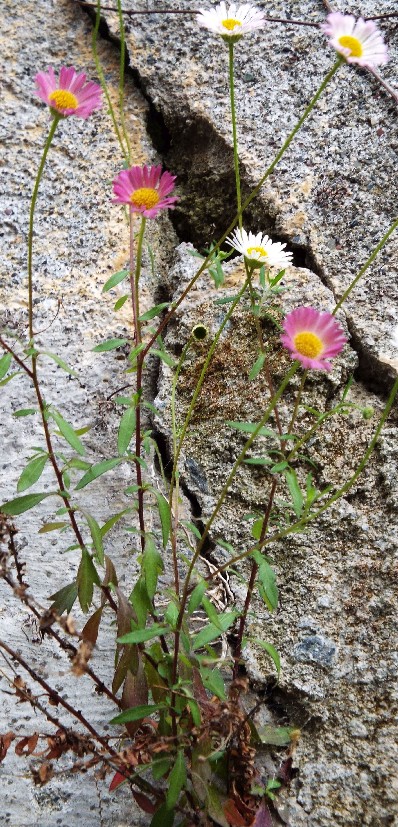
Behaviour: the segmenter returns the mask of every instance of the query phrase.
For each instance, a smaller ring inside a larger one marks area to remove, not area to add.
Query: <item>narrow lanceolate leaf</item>
[[[291,468],[285,470],[285,476],[288,487],[292,498],[294,511],[297,517],[300,517],[302,512],[303,506],[303,497],[298,481],[296,472]]]
[[[140,720],[148,716],[157,711],[166,707],[166,704],[157,704],[155,705],[148,705],[138,706],[127,710],[115,717],[109,722],[112,724],[120,724]]]
[[[161,522],[163,547],[166,548],[167,543],[170,535],[171,521],[171,516],[169,504],[166,498],[159,492],[155,490],[154,492],[156,496],[159,514]]]
[[[127,343],[127,339],[123,338],[113,338],[103,342],[92,349],[94,353],[95,352],[99,353],[111,351],[124,345]]]
[[[12,379],[21,374],[21,371],[15,371],[10,374],[4,378],[0,381],[0,387],[4,386],[9,383]]]
[[[168,627],[154,623],[151,627],[144,629],[137,629],[124,635],[117,639],[118,643],[127,644],[135,644],[142,643],[165,634],[169,631]]]
[[[173,810],[168,810],[164,802],[155,813],[150,823],[150,827],[172,827],[174,822],[175,814]]]
[[[53,601],[49,611],[52,611],[58,615],[62,615],[65,611],[69,614],[77,598],[77,583],[74,581],[52,595],[48,598]]]
[[[169,307],[169,302],[165,302],[155,306],[148,311],[141,315],[139,318],[140,321],[147,321],[157,316],[164,310]]]
[[[83,629],[81,634],[84,640],[90,643],[95,646],[97,641],[99,630],[100,622],[102,617],[103,607],[99,607],[91,616],[86,623]]]
[[[151,354],[156,356],[162,360],[165,364],[172,368],[176,367],[175,366],[175,362],[169,355],[166,351],[151,348],[150,352]]]
[[[19,478],[17,485],[17,489],[18,493],[24,491],[33,485],[40,477],[46,464],[48,458],[46,454],[34,458],[26,465]]]
[[[129,270],[123,270],[113,274],[113,275],[107,280],[102,289],[103,293],[110,290],[129,276]]]
[[[100,580],[91,557],[87,550],[83,548],[81,562],[79,566],[77,577],[78,597],[83,612],[88,612],[92,601],[94,584],[100,585]]]
[[[85,473],[76,486],[76,490],[80,490],[103,474],[112,469],[119,464],[124,461],[123,458],[118,457],[107,460],[104,460],[101,462],[94,465]]]
[[[35,414],[37,413],[37,409],[33,408],[28,408],[24,409],[20,409],[13,412],[13,416],[17,418],[23,417]]]
[[[61,414],[53,409],[51,409],[50,413],[61,433],[66,440],[77,453],[81,455],[85,454],[85,449],[81,441],[72,427],[62,416]]]
[[[69,374],[73,376],[77,376],[77,373],[61,358],[56,354],[50,351],[42,351],[43,355],[47,355],[51,359],[60,367]]]
[[[254,642],[266,651],[272,660],[275,666],[279,678],[280,675],[281,664],[280,661],[280,656],[278,652],[273,645],[267,642],[257,638],[252,640]]]
[[[189,616],[199,607],[202,601],[203,596],[207,589],[208,585],[204,579],[197,584],[193,590],[188,603],[187,611]]]
[[[48,533],[57,530],[59,530],[69,525],[69,523],[64,521],[64,522],[59,521],[61,522],[52,522],[44,524],[39,530],[38,533],[41,534]]]
[[[126,294],[118,298],[114,305],[114,310],[117,311],[122,308],[126,301],[128,300],[129,296],[130,295]]]
[[[40,493],[30,494],[19,497],[0,505],[0,510],[5,514],[12,516],[18,515],[34,507],[44,499],[54,494],[55,492],[42,492]]]
[[[149,536],[146,538],[145,549],[142,561],[142,567],[145,579],[145,582],[149,598],[152,600],[155,596],[159,574],[164,570],[164,566],[162,558],[156,548],[153,538]]]
[[[166,806],[168,810],[173,810],[178,801],[181,791],[184,787],[187,779],[185,758],[182,750],[179,750],[176,760],[168,778],[168,787],[166,799]]]
[[[0,381],[5,376],[11,364],[12,358],[11,354],[10,353],[6,353],[1,357],[0,362]]]
[[[82,511],[89,527],[94,547],[98,561],[100,565],[104,565],[104,552],[102,536],[101,530],[99,525],[93,516],[86,511]]]
[[[196,650],[210,643],[215,640],[232,625],[239,614],[235,611],[231,611],[218,615],[219,627],[217,627],[213,624],[210,624],[200,631],[193,639],[193,648]]]
[[[258,375],[261,371],[264,365],[266,358],[266,352],[265,354],[264,352],[259,355],[252,368],[249,374],[249,378],[250,380],[254,380]]]
[[[119,455],[122,455],[126,452],[128,448],[136,427],[136,411],[134,407],[129,407],[123,414],[120,421],[117,446]]]
[[[261,596],[270,612],[274,611],[277,607],[278,603],[278,589],[276,583],[276,578],[275,573],[269,563],[264,560],[259,567],[258,576],[258,589]]]

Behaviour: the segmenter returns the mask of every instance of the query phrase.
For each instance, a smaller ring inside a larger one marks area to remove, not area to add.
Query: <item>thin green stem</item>
[[[140,530],[140,539],[142,552],[145,548],[145,531],[144,498],[141,458],[141,408],[142,378],[144,359],[142,352],[137,354],[136,389],[136,420],[135,443],[135,465],[138,490],[138,511]],[[134,266],[134,226],[133,213],[130,211],[130,284],[132,297],[133,313],[135,332],[135,344],[137,348],[142,342],[139,303],[139,282],[141,271],[142,250],[146,219],[142,216],[137,245],[137,253]]]
[[[124,107],[124,91],[125,69],[125,56],[126,52],[125,41],[125,32],[123,16],[123,11],[121,5],[121,0],[117,0],[117,6],[119,19],[120,37],[120,58],[119,81],[119,112],[122,129],[127,149],[128,160],[130,165],[131,159],[131,146],[129,137],[126,126]]]
[[[301,381],[300,387],[296,396],[295,404],[291,419],[289,424],[287,433],[291,434],[297,416],[302,395],[307,377],[308,373],[308,370],[304,370]]]
[[[101,0],[97,0],[97,9],[95,23],[92,35],[92,50],[97,73],[99,79],[106,99],[110,115],[113,125],[121,150],[126,162],[129,163],[129,154],[124,146],[120,130],[118,125],[106,82],[105,77],[98,54],[97,44],[101,13]]]
[[[170,485],[169,498],[169,504],[170,512],[173,516],[171,523],[170,541],[171,540],[173,563],[175,592],[179,598],[179,579],[177,553],[178,506],[179,494],[178,475],[176,472],[172,474],[172,481]],[[186,357],[187,352],[191,345],[191,337],[183,349],[173,378],[171,396],[171,410],[172,430],[173,452],[173,472],[175,467],[175,461],[177,445],[177,433],[176,422],[175,401],[176,389],[181,369]],[[173,513],[173,498],[175,504]],[[175,497],[174,494],[174,486],[175,488]]]
[[[339,57],[332,68],[328,73],[301,117],[285,141],[280,150],[261,178],[259,182],[246,199],[242,205],[241,214],[245,211],[249,205],[259,192],[264,183],[272,173],[280,160],[286,151],[316,104],[326,87],[337,71],[343,59]],[[225,239],[235,227],[239,219],[239,213],[237,213],[226,230],[216,244],[211,253],[204,260],[202,264],[170,311],[166,315],[159,326],[156,332],[148,342],[143,352],[144,356],[149,351],[157,337],[167,325],[173,315],[188,294],[195,283],[201,274],[207,267],[215,251],[220,248]]]
[[[33,235],[34,215],[39,187],[47,156],[50,147],[59,121],[62,117],[59,115],[54,115],[50,130],[46,140],[41,160],[36,178],[30,205],[28,240],[28,302],[29,324],[29,336],[32,341],[34,336],[33,325]]]
[[[375,248],[365,263],[342,296],[332,312],[335,315],[355,287],[358,282],[373,262],[380,251],[384,246],[390,236],[398,226],[398,219],[396,219]]]
[[[234,161],[236,189],[238,220],[239,227],[242,228],[242,216],[241,193],[238,147],[237,134],[235,100],[234,87],[234,44],[230,39],[228,43],[229,51],[229,79],[230,99],[233,141]]]

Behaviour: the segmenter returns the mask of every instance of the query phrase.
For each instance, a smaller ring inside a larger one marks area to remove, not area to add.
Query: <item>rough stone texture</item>
[[[395,776],[397,643],[396,612],[397,418],[392,417],[369,467],[350,494],[302,535],[295,535],[270,549],[280,588],[280,609],[271,618],[256,602],[249,632],[276,644],[282,655],[282,683],[271,693],[271,663],[255,646],[246,648],[247,669],[255,687],[268,687],[275,718],[303,728],[293,762],[298,771],[289,791],[282,792],[280,813],[291,827],[384,827],[398,823],[398,793]],[[343,66],[298,138],[250,208],[246,222],[288,242],[296,257],[283,306],[309,302],[330,309],[396,215],[396,105],[367,73]],[[127,237],[121,211],[108,207],[111,177],[120,167],[120,158],[104,112],[93,117],[85,130],[72,119],[60,127],[38,205],[43,217],[36,239],[35,265],[39,274],[37,318],[45,325],[56,309],[62,279],[63,308],[46,336],[47,345],[79,367],[79,379],[70,383],[55,365],[48,373],[48,392],[59,395],[61,409],[77,424],[96,423],[86,440],[91,451],[112,455],[116,416],[98,403],[124,382],[116,355],[93,358],[89,348],[104,336],[124,334],[129,324],[127,305],[115,319],[111,300],[99,296],[103,282],[127,261]],[[179,179],[182,200],[172,219],[180,240],[203,247],[224,231],[234,213],[234,187],[226,73],[228,54],[218,39],[199,29],[190,15],[135,17],[129,25],[128,48],[133,77],[148,98],[147,106],[129,79],[126,96],[138,162],[154,154],[144,133],[145,117],[156,149]],[[5,179],[8,189],[4,254],[11,266],[3,288],[8,321],[26,322],[25,286],[27,210],[32,172],[36,167],[49,114],[31,99],[32,76],[44,65],[74,62],[95,77],[89,50],[90,25],[84,13],[65,0],[2,4],[6,95],[2,113],[8,150]],[[275,154],[334,60],[317,29],[274,24],[236,47],[236,89],[243,188],[249,192]],[[248,385],[247,374],[256,356],[255,332],[249,316],[241,310],[225,332],[200,399],[181,464],[182,479],[206,520],[219,487],[242,445],[242,437],[224,427],[226,419],[257,419],[266,391],[263,377]],[[378,413],[398,363],[398,353],[389,339],[397,320],[396,239],[395,235],[351,297],[341,317],[353,336],[330,376],[308,380],[305,402],[331,406],[340,396],[349,375],[359,365],[350,398],[359,405],[371,404]],[[91,782],[60,778],[37,791],[9,757],[1,769],[8,791],[5,823],[15,827],[98,824],[98,800]],[[337,484],[349,476],[375,428],[356,411],[346,419],[330,420],[312,446],[319,485]],[[225,553],[215,542],[221,535],[242,550],[250,539],[250,524],[241,518],[264,504],[268,485],[262,473],[244,468],[212,533],[211,559],[224,559]],[[68,566],[73,577],[77,558],[56,556],[64,541],[50,549],[30,540],[47,515],[45,506],[35,517],[21,518],[18,539],[30,562],[30,583],[42,582],[42,598],[63,584]],[[213,335],[226,310],[214,306],[212,285],[203,277],[168,329],[167,346],[177,353],[200,317]],[[18,478],[25,439],[38,440],[30,420],[12,421],[8,408],[21,406],[21,394],[11,382],[3,391],[2,429],[7,436],[2,486]],[[171,229],[165,221],[154,240],[164,292],[176,296],[194,271],[195,261],[181,245],[169,274]],[[323,20],[323,3],[270,0],[266,8],[268,15]],[[114,505],[119,475],[101,482],[87,495],[86,506],[105,518]],[[178,416],[185,412],[204,353],[199,346],[188,355],[179,392]],[[43,655],[27,645],[22,628],[25,617],[8,608],[0,616],[3,631],[17,628],[17,645],[38,663]],[[107,824],[139,824],[127,797],[111,797]],[[396,76],[397,23],[390,21],[383,24],[393,59],[382,74],[393,83]],[[66,663],[57,664],[50,646],[47,667],[60,689],[72,694]],[[24,734],[32,719],[25,710],[12,711],[10,696],[5,695],[4,718]],[[366,0],[349,8],[367,15],[396,10],[394,0]],[[162,369],[158,401],[165,409],[165,424],[156,423],[168,438],[169,373]],[[115,90],[115,53],[108,43],[101,50]],[[243,273],[236,261],[228,266],[227,290],[235,290]],[[295,379],[280,409],[285,422],[298,383]],[[116,536],[119,561],[131,559],[123,534]],[[98,701],[95,719],[105,726],[109,709]],[[118,37],[117,16],[105,12],[111,34]],[[147,9],[145,0],[126,0],[124,8]],[[245,597],[242,583],[232,581],[237,604]],[[105,641],[98,658],[106,676],[106,645]],[[64,388],[73,383],[73,404],[67,403]],[[270,326],[265,333],[277,347],[276,330]],[[76,317],[81,327],[79,341],[73,341]],[[173,8],[189,8],[189,1],[173,3]],[[82,701],[94,702],[79,685]],[[93,388],[98,396],[87,408]],[[73,251],[66,257],[66,241]]]
[[[115,405],[106,398],[128,381],[122,371],[128,365],[124,351],[93,355],[92,347],[107,337],[131,335],[129,302],[117,314],[112,310],[116,299],[123,294],[123,285],[102,296],[101,289],[111,274],[123,268],[128,260],[128,231],[121,208],[110,203],[112,177],[122,168],[122,158],[105,108],[86,121],[71,118],[60,123],[50,152],[38,198],[34,251],[35,329],[44,331],[37,339],[40,347],[57,353],[77,370],[77,377],[70,377],[46,356],[38,361],[45,400],[55,404],[75,427],[91,426],[84,438],[89,460],[115,456],[118,418]],[[48,108],[33,96],[35,73],[49,66],[74,65],[95,80],[96,74],[91,52],[91,24],[86,14],[65,0],[1,4],[1,55],[3,90],[0,127],[4,150],[1,177],[2,207],[0,301],[0,328],[8,340],[27,336],[27,305],[26,248],[29,204],[33,183],[50,121]],[[12,746],[1,768],[1,823],[13,827],[78,827],[96,827],[101,821],[101,805],[105,823],[118,827],[142,823],[142,813],[137,813],[126,790],[108,794],[109,779],[96,785],[91,778],[61,773],[43,789],[33,785],[26,760],[14,757]],[[39,646],[36,628],[29,625],[29,615],[0,580],[0,635],[46,677],[64,697],[77,705],[104,732],[116,708],[95,693],[91,681],[71,679],[69,661],[48,638]],[[79,557],[76,551],[64,553],[73,540],[72,532],[38,535],[38,529],[54,515],[54,499],[46,500],[38,510],[28,512],[15,521],[19,529],[16,539],[32,591],[45,609],[50,595],[75,578]],[[2,441],[0,461],[0,503],[15,496],[15,485],[33,445],[45,445],[38,417],[13,418],[12,412],[35,404],[34,394],[23,377],[1,388],[0,414]],[[83,492],[79,502],[102,522],[129,503],[122,491],[132,479],[130,466],[126,465]],[[36,731],[51,733],[52,727],[33,713],[27,705],[16,705],[3,672],[12,676],[12,669],[1,659],[0,733],[11,729],[21,736]],[[156,158],[145,132],[146,104],[129,79],[126,85],[127,122],[137,163]],[[128,587],[137,570],[135,559],[136,538],[117,530],[105,547],[120,571],[122,583]],[[156,253],[156,283],[175,237],[166,219],[148,234]],[[102,634],[94,664],[97,671],[108,684],[112,677],[114,630],[107,627]],[[114,103],[117,99],[119,53],[108,43],[99,41],[100,54]],[[154,286],[149,267],[145,266],[144,304],[151,305]],[[47,470],[34,490],[54,490],[54,479]],[[57,449],[70,453],[64,441],[57,441]],[[85,623],[83,617],[75,613],[78,629]],[[157,232],[162,234],[162,248],[157,243]],[[57,314],[58,299],[63,301]]]

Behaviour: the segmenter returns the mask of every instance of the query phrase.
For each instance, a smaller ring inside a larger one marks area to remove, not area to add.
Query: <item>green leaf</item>
[[[44,499],[54,494],[56,492],[45,492],[40,493],[30,494],[19,497],[0,505],[0,510],[5,514],[12,516],[16,516],[34,507]]]
[[[12,355],[11,354],[7,352],[0,358],[0,378],[1,380],[5,376],[8,371],[11,364],[12,359]]]
[[[157,704],[155,705],[144,705],[125,710],[124,712],[113,718],[110,722],[112,724],[121,724],[136,721],[146,717],[159,710],[166,708],[165,704]]]
[[[104,565],[104,551],[102,537],[102,533],[101,529],[99,525],[93,516],[87,512],[80,509],[82,512],[86,520],[89,527],[94,547],[98,561],[100,565]]]
[[[43,351],[41,354],[46,355],[56,363],[60,367],[69,374],[73,376],[77,376],[77,373],[71,368],[68,365],[65,361],[56,354],[50,351]]]
[[[174,811],[168,810],[165,803],[163,803],[156,812],[151,820],[150,827],[172,827],[174,821],[175,815]]]
[[[169,307],[169,302],[164,302],[157,305],[152,308],[148,311],[143,314],[139,317],[139,321],[147,321],[157,316],[165,309]]]
[[[49,412],[51,416],[54,420],[64,438],[78,454],[82,455],[85,453],[85,449],[79,438],[70,424],[64,419],[60,413],[53,409],[52,408]]]
[[[219,617],[216,609],[212,602],[204,595],[202,599],[202,604],[210,622],[211,623],[222,631],[223,631],[222,627],[219,622],[218,617]]]
[[[123,458],[118,457],[107,460],[104,460],[92,466],[83,476],[79,481],[77,485],[75,490],[80,490],[103,474],[112,469],[124,461]]]
[[[245,433],[253,433],[258,428],[258,424],[254,423],[247,422],[233,421],[227,421],[226,424],[230,427],[235,430],[241,431]],[[258,436],[267,436],[277,438],[275,433],[270,429],[266,427],[262,427],[258,432]]]
[[[34,458],[26,465],[19,478],[17,485],[18,494],[32,486],[40,477],[48,460],[48,456],[45,454]]]
[[[151,348],[150,351],[151,354],[156,356],[162,360],[165,364],[172,368],[176,367],[175,366],[175,362],[166,352],[166,351],[154,349],[155,348]]]
[[[291,727],[278,727],[270,725],[266,725],[261,727],[259,727],[257,731],[263,743],[278,746],[287,746],[292,740],[291,736],[298,734],[298,729]]]
[[[20,409],[16,411],[13,412],[13,416],[17,418],[32,415],[37,413],[37,410],[32,408],[29,408],[25,409]]]
[[[259,566],[258,577],[258,588],[261,596],[270,612],[274,611],[277,607],[278,603],[278,589],[276,583],[276,578],[275,573],[272,568],[266,560],[262,559],[261,565]]]
[[[292,468],[289,468],[284,471],[285,476],[288,487],[292,498],[294,511],[298,519],[301,516],[304,502],[303,497],[298,481],[296,473]]]
[[[221,673],[218,669],[209,669],[203,668],[200,670],[204,686],[221,700],[226,700],[226,694],[225,689],[224,680]]]
[[[249,374],[249,380],[254,380],[258,375],[261,371],[264,365],[266,358],[266,352],[260,353]]]
[[[0,387],[4,386],[14,378],[22,373],[20,372],[22,371],[15,371],[5,378],[0,381]]]
[[[136,423],[136,411],[134,407],[129,407],[123,414],[120,421],[117,446],[119,454],[122,455],[126,452],[130,443],[132,437],[135,431]]]
[[[268,458],[256,457],[251,457],[244,460],[245,463],[250,465],[259,466],[265,466],[272,465],[272,460]]]
[[[164,570],[164,566],[162,558],[156,548],[153,538],[150,536],[146,538],[145,548],[142,560],[142,567],[145,579],[146,586],[149,598],[153,600],[157,587],[158,576]]]
[[[258,638],[254,638],[253,641],[254,642],[266,651],[274,663],[279,679],[280,675],[281,664],[280,661],[280,656],[278,652],[273,645]]]
[[[129,296],[130,295],[126,294],[118,298],[114,305],[114,310],[117,311],[122,308],[129,297]]]
[[[110,351],[120,347],[126,344],[128,340],[124,338],[111,338],[94,347],[93,352],[101,353]]]
[[[65,611],[69,614],[77,598],[78,593],[76,581],[64,587],[48,598],[53,601],[49,611],[54,611],[57,615],[62,615]]]
[[[128,633],[117,639],[118,643],[127,644],[135,644],[142,643],[163,635],[169,632],[169,628],[163,625],[154,623],[151,627],[143,629],[137,629]]]
[[[168,501],[162,494],[154,489],[153,493],[155,494],[157,501],[158,509],[161,522],[163,547],[166,548],[168,540],[170,535],[171,523],[171,515]]]
[[[146,623],[147,617],[152,609],[151,603],[149,599],[144,578],[140,577],[134,587],[130,595],[129,600],[136,614],[138,625],[140,628],[144,628]]]
[[[126,269],[113,274],[105,283],[102,289],[103,294],[104,293],[110,290],[118,284],[122,282],[125,278],[129,276],[129,270]]]
[[[100,586],[100,580],[91,557],[87,550],[84,547],[82,551],[82,556],[77,575],[77,584],[79,601],[83,612],[88,612],[92,601],[94,584]]]
[[[186,783],[187,779],[185,757],[183,751],[179,750],[177,754],[176,760],[168,778],[168,786],[166,800],[166,806],[168,810],[173,810],[178,801],[180,794]]]
[[[208,588],[208,584],[205,580],[201,580],[195,587],[192,592],[188,604],[187,611],[189,616],[199,607],[202,601],[203,596]]]
[[[65,522],[53,522],[44,524],[39,530],[38,533],[41,534],[47,533],[64,528],[64,527],[69,525],[69,523],[64,521]]]
[[[238,612],[233,611],[218,615],[219,625],[217,628],[214,624],[210,624],[200,631],[193,639],[193,650],[199,649],[216,639],[232,625],[238,616]]]

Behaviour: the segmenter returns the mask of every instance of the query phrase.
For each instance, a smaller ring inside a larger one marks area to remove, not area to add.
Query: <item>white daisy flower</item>
[[[282,269],[292,264],[292,253],[285,251],[286,244],[275,242],[274,244],[268,236],[261,233],[255,234],[250,232],[248,233],[243,229],[236,229],[232,236],[226,239],[226,242],[244,256],[252,266],[257,267],[264,265],[268,268],[275,267]]]
[[[214,33],[219,34],[227,41],[232,39],[236,42],[245,34],[265,26],[265,21],[263,13],[255,6],[248,4],[239,5],[235,3],[231,3],[228,8],[225,2],[221,2],[218,6],[209,10],[201,10],[197,16],[197,21],[200,26],[206,28]]]
[[[329,42],[339,54],[343,56],[348,63],[352,63],[371,68],[384,64],[388,61],[388,52],[381,33],[373,21],[366,21],[360,17],[357,21],[353,15],[345,15],[339,12],[333,12],[327,16],[326,21],[321,27],[325,34],[329,36]]]

